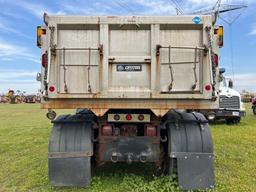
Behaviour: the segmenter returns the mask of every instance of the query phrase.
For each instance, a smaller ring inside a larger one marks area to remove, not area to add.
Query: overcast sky
[[[6,92],[9,89],[20,90],[28,92],[37,92],[39,85],[35,79],[36,73],[40,71],[40,50],[36,46],[36,26],[43,25],[42,15],[45,11],[50,14],[69,15],[172,15],[176,14],[175,7],[179,7],[183,12],[188,13],[205,8],[210,8],[215,4],[216,0],[83,0],[54,0],[0,0],[0,93]],[[252,0],[237,0],[233,1],[229,0],[223,1],[224,3],[235,4],[239,4],[244,3],[248,5],[248,9],[222,15],[223,19],[231,23],[235,17],[239,17],[231,26],[219,19],[219,24],[224,24],[225,28],[225,45],[221,51],[221,66],[226,68],[227,75],[234,78],[235,88],[239,90],[245,89],[253,91],[256,91],[256,13],[256,2]]]

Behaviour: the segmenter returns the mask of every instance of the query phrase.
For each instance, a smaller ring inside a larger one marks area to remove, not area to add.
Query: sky
[[[0,0],[0,93],[6,93],[9,89],[25,91],[28,93],[36,93],[40,86],[36,79],[36,75],[40,70],[40,49],[36,47],[36,27],[43,24],[43,13],[62,15],[176,15],[176,7],[180,8],[185,14],[204,9],[213,7],[217,0],[53,0]],[[221,50],[220,57],[220,66],[226,68],[226,75],[234,79],[234,88],[240,91],[244,89],[256,92],[256,2],[252,0],[222,0],[223,4],[245,4],[249,6],[245,9],[224,14],[218,20],[218,24],[224,25],[225,34],[224,35],[224,46]]]

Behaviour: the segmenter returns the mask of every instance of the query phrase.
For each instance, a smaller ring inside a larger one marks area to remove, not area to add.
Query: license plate
[[[232,112],[232,115],[235,116],[239,116],[239,112]]]
[[[117,71],[119,72],[123,72],[121,71],[125,72],[129,72],[142,71],[142,65],[130,65],[120,64],[118,65],[117,66]]]

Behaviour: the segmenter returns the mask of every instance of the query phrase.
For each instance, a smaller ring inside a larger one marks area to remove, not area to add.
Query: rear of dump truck
[[[213,156],[213,146],[210,132],[207,121],[201,113],[192,112],[196,110],[218,108],[218,50],[222,37],[215,26],[213,16],[165,16],[157,17],[129,16],[125,17],[109,16],[51,16],[44,14],[45,26],[38,27],[37,32],[38,37],[37,42],[42,51],[42,69],[38,77],[41,82],[42,102],[41,107],[49,110],[47,116],[53,120],[53,127],[49,145],[49,178],[52,186],[86,186],[90,184],[93,167],[109,162],[117,163],[121,162],[130,163],[134,162],[153,163],[169,175],[177,174],[180,189],[205,189],[214,187]],[[55,116],[54,109],[77,109],[76,114]]]

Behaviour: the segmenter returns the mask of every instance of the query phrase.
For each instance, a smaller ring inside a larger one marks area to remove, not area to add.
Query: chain
[[[214,53],[212,51],[212,42],[211,38],[212,40],[211,35],[211,27],[206,27],[206,29],[208,37],[208,48],[210,49],[210,53],[212,65],[213,79],[213,86],[212,84],[213,88],[213,91],[212,96],[216,97],[215,96],[215,91],[216,79],[216,75],[217,69],[216,71],[216,66],[213,62]]]
[[[168,61],[171,78],[171,81],[168,87],[169,91],[173,90],[172,89],[173,83],[173,72],[171,64],[171,46],[168,47],[168,51],[169,57],[168,58],[169,60]]]

